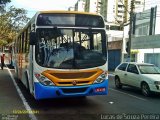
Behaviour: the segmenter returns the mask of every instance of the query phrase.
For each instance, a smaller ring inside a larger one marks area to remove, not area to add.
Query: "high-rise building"
[[[104,18],[107,22],[115,22],[115,20],[114,15],[115,17],[114,10],[114,0],[101,0],[101,8],[100,13]]]
[[[74,11],[75,9],[75,7],[70,7],[69,6],[68,11]]]
[[[129,21],[130,17],[131,5],[131,1],[133,1],[133,0],[115,0],[115,6],[114,8],[115,12],[114,10],[116,21],[119,23],[125,23]],[[134,8],[134,12],[142,12],[144,8],[144,0],[134,0]]]
[[[75,5],[75,11],[84,11],[85,9],[85,0],[78,0],[76,4]]]
[[[114,10],[115,16],[115,20],[119,23],[123,23],[125,18],[124,19],[125,14],[125,10],[126,2],[125,0],[115,0],[115,4],[114,8],[115,12]]]
[[[88,12],[96,13],[100,14],[101,2],[101,0],[85,0],[85,11]]]

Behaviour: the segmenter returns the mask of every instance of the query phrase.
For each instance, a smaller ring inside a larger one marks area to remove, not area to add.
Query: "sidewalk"
[[[23,105],[22,101],[19,96],[17,91],[13,83],[13,80],[12,80],[7,68],[6,65],[5,66],[3,70],[0,69],[0,120],[13,120],[11,119],[18,120],[29,120],[28,114],[14,114],[14,111],[19,110],[20,110],[24,111],[25,109],[24,105]],[[7,60],[5,60],[5,64],[9,64],[8,63]]]

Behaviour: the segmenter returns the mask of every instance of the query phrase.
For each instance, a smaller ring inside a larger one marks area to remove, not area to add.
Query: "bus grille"
[[[63,93],[82,93],[86,91],[88,89],[86,88],[72,88],[66,89],[68,88],[62,88]]]
[[[76,73],[52,73],[50,74],[56,77],[56,78],[63,79],[76,79],[79,78],[77,79],[82,78],[88,78],[95,74],[97,72],[86,72],[88,73],[83,72],[80,72]]]
[[[91,81],[77,81],[76,85],[80,85],[87,84]],[[64,85],[68,84],[69,85],[73,85],[73,82],[58,82],[59,85]]]

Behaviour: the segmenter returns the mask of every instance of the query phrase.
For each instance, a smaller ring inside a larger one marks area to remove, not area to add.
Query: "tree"
[[[5,4],[11,2],[11,0],[0,0],[0,5],[3,4]]]
[[[27,13],[25,9],[21,8],[16,8],[13,6],[10,7],[10,8],[6,10],[5,7],[1,8],[0,15],[0,41],[7,41],[7,42],[8,43],[12,42],[18,31],[23,28],[24,25],[27,21],[28,23],[29,18],[26,15]],[[2,44],[5,43],[6,43],[6,42],[1,42]]]

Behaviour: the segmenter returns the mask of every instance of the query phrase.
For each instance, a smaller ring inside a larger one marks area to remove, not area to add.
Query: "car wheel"
[[[144,96],[150,96],[150,89],[147,83],[143,82],[145,83],[142,83],[141,87],[142,93]]]
[[[119,77],[115,77],[115,86],[117,89],[121,89],[122,87],[122,85],[120,81]]]

